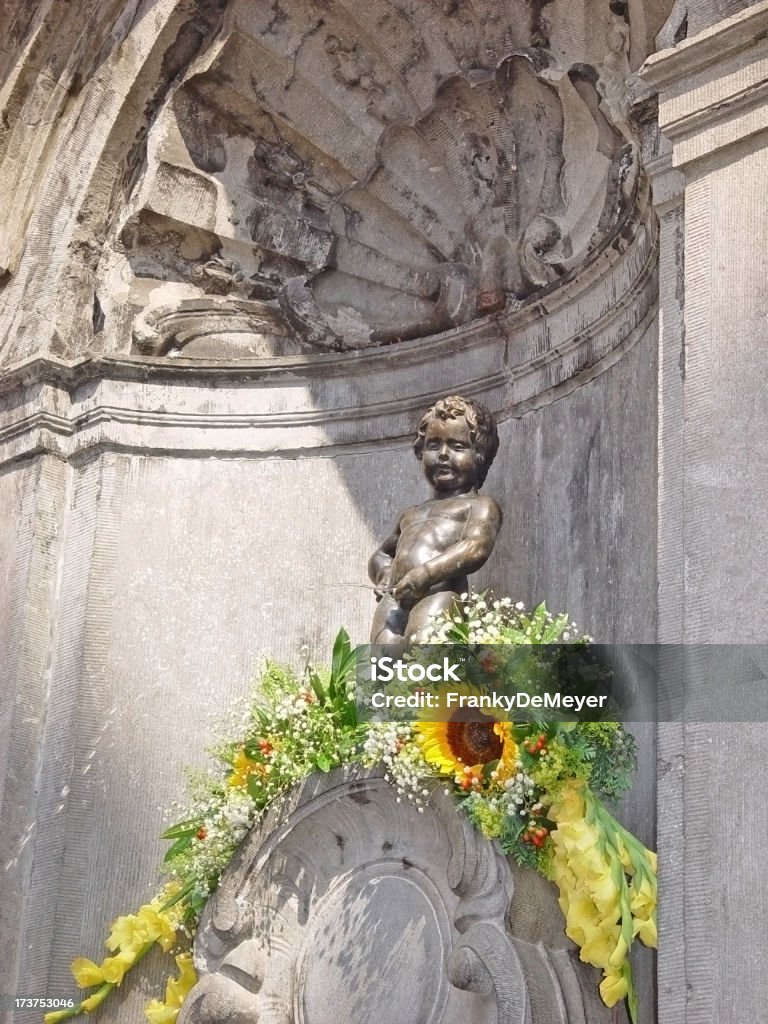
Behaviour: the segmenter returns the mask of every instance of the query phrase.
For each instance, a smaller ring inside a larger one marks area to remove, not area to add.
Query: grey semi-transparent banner
[[[507,721],[589,721],[607,719],[626,721],[715,722],[768,721],[768,645],[670,645],[636,644],[604,645],[579,643],[551,645],[411,645],[405,653],[382,644],[357,647],[356,700],[360,720],[389,722],[471,720],[484,721],[488,716]]]

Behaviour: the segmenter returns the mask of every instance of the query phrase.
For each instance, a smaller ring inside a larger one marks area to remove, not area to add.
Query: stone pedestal
[[[532,872],[513,870],[494,845],[480,836],[438,786],[422,814],[406,800],[401,802],[379,773],[349,769],[311,778],[302,784],[249,835],[204,913],[195,947],[199,982],[186,999],[179,1024],[218,1024],[264,1020],[282,1024],[332,1024],[339,1021],[415,1024],[529,1024],[546,1020],[554,1024],[607,1023],[612,1016],[597,995],[599,971],[584,968],[562,931],[554,888]]]

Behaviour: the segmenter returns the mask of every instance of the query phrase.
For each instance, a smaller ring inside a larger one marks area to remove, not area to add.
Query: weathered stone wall
[[[2,482],[21,490],[14,503],[32,502],[37,514],[24,510],[25,529],[35,543],[31,554],[20,544],[5,601],[14,602],[26,639],[4,677],[18,708],[9,734],[2,856],[12,864],[4,874],[4,948],[34,949],[10,965],[31,989],[70,992],[68,964],[74,949],[97,954],[106,920],[146,895],[162,852],[162,812],[180,793],[183,765],[199,761],[215,716],[246,689],[260,660],[267,655],[295,660],[302,644],[323,658],[337,626],[344,623],[358,640],[365,639],[374,598],[365,581],[366,558],[404,504],[423,498],[423,482],[408,442],[351,453],[305,453],[302,457],[202,459],[107,452],[72,466],[47,456],[10,468]],[[651,640],[654,634],[654,330],[650,330],[618,364],[568,397],[501,425],[501,448],[487,484],[507,516],[496,554],[477,581],[530,602],[546,599],[552,608],[566,608],[600,639]],[[652,840],[651,746],[646,748],[643,779],[631,821]],[[123,1006],[102,1011],[111,1020],[139,1019],[144,994],[136,991]]]
[[[476,583],[565,610],[601,640],[653,640],[656,628],[656,232],[626,78],[648,55],[672,3],[494,3],[253,4],[192,0],[8,6],[1,138],[0,380],[0,554],[7,585],[0,594],[4,709],[1,725],[0,951],[8,990],[50,996],[72,992],[68,964],[74,952],[98,955],[105,922],[148,894],[161,853],[162,810],[179,792],[182,765],[201,759],[213,715],[245,689],[264,655],[293,658],[304,643],[321,658],[339,624],[363,640],[374,601],[364,573],[367,556],[403,506],[424,494],[409,440],[419,412],[442,393],[461,391],[486,401],[501,420],[501,449],[486,486],[505,508],[505,523],[495,555]],[[626,814],[649,842],[653,840],[653,774],[646,769]],[[133,980],[103,1020],[139,1023],[147,986]],[[643,733],[645,764],[654,756],[650,729]]]

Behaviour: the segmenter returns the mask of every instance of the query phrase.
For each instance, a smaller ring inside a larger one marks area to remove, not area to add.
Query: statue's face
[[[422,459],[423,470],[428,481],[435,491],[446,494],[465,493],[475,487],[477,480],[477,457],[466,420],[462,417],[446,419],[433,419],[426,428]]]

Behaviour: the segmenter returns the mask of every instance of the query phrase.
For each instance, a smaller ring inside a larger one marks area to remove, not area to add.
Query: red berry
[[[205,839],[207,835],[207,831],[205,827],[200,827],[196,833],[196,838],[201,841]]]

